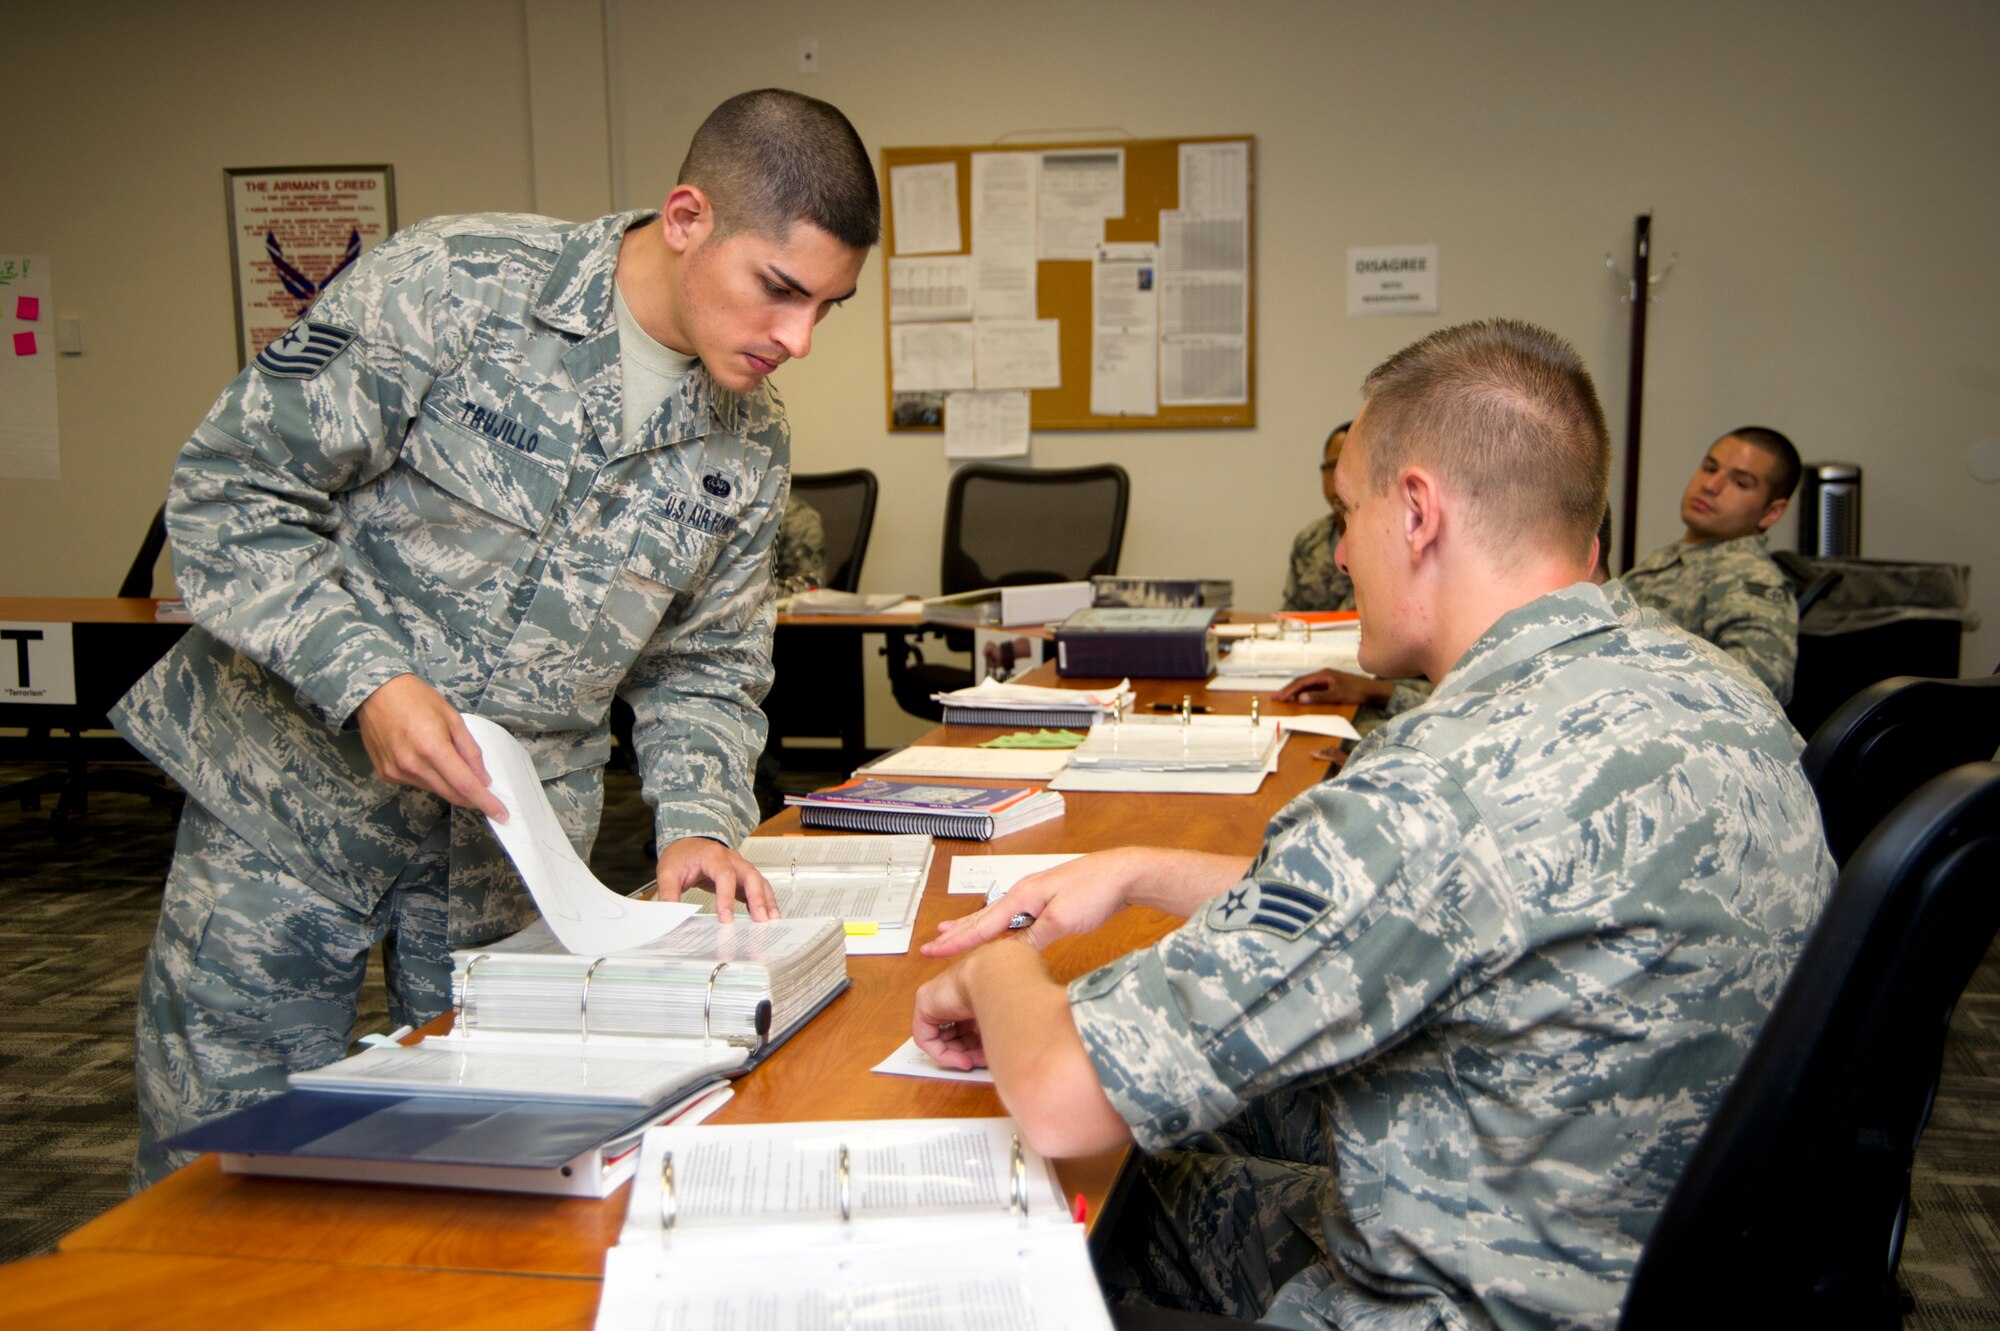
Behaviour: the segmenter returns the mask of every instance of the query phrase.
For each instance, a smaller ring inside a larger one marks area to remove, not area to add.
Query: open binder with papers
[[[755,836],[745,839],[739,852],[767,878],[786,921],[815,917],[835,919],[842,924],[848,955],[878,955],[906,953],[911,945],[916,914],[933,859],[933,838],[919,833],[831,837]],[[708,915],[715,910],[712,890],[691,888],[682,898]]]
[[[544,922],[482,948],[454,953],[454,1029],[410,1045],[382,1045],[326,1067],[291,1074],[294,1087],[351,1092],[654,1106],[711,1075],[740,1075],[847,985],[840,925],[829,919],[721,922],[696,916],[642,949],[596,957],[567,953]]]
[[[608,1254],[597,1331],[647,1328],[897,1326],[899,1315],[922,1309],[923,1325],[977,1326],[995,1331],[1107,1331],[1111,1325],[1089,1261],[1084,1229],[1064,1207],[1051,1164],[1023,1146],[1012,1119],[990,1118],[671,1127],[647,1132],[620,1241]]]
[[[1051,789],[1166,793],[1252,794],[1276,765],[1285,739],[1280,725],[1252,716],[1223,715],[1141,716],[1097,723],[1072,755],[1068,769],[1051,783]]]

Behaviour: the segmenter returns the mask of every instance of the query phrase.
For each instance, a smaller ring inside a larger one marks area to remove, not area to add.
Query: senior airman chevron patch
[[[1218,929],[1227,930],[1258,928],[1293,940],[1329,909],[1330,902],[1311,891],[1290,884],[1249,881],[1232,888],[1210,905],[1210,925]]]
[[[357,339],[356,333],[332,325],[301,319],[283,335],[266,346],[255,359],[256,367],[267,376],[305,380],[312,379]]]

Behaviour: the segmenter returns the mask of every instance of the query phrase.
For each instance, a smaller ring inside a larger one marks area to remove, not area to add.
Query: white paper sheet
[[[857,775],[900,778],[948,776],[1022,780],[1048,780],[1067,765],[1069,749],[992,749],[935,745],[911,745],[892,752],[855,770]]]
[[[911,1037],[871,1070],[881,1074],[984,1084],[993,1084],[994,1078],[989,1068],[962,1070],[946,1068],[932,1060]]]
[[[1181,146],[1179,156],[1180,188],[1180,206],[1183,211],[1230,217],[1246,217],[1248,194],[1248,144],[1245,140],[1210,143],[1186,143]]]
[[[1025,152],[975,153],[972,159],[972,251],[975,264],[975,318],[1031,320],[1037,315],[1036,235],[1038,158]]]
[[[1166,405],[1239,404],[1248,398],[1248,226],[1244,216],[1213,216],[1181,211],[1162,212],[1160,401]]]
[[[947,458],[981,458],[1023,456],[1028,453],[1031,437],[1030,403],[1027,391],[959,392],[946,395],[945,421],[946,453]]]
[[[888,261],[890,286],[889,320],[893,323],[928,321],[969,320],[973,313],[972,290],[972,261],[967,255],[935,258],[892,258]]]
[[[1088,260],[1102,239],[1105,219],[1124,216],[1124,150],[1115,146],[1047,151],[1041,154],[1038,196],[1038,256],[1044,260]]]
[[[489,719],[461,714],[481,752],[495,794],[508,809],[507,823],[487,822],[521,874],[542,915],[570,953],[603,954],[649,945],[696,912],[694,905],[634,900],[616,893],[597,880],[570,843],[548,801],[528,753],[513,736]]]
[[[973,325],[967,322],[891,324],[891,380],[894,392],[901,393],[969,389],[975,386]]]
[[[947,890],[949,894],[978,894],[989,902],[1002,895],[1024,877],[1081,857],[1078,853],[990,855],[962,853],[951,861]]]
[[[960,252],[962,245],[956,162],[900,166],[890,170],[892,219],[896,255]]]
[[[1347,718],[1334,714],[1319,714],[1286,716],[1272,718],[1282,731],[1290,733],[1302,733],[1342,739],[1360,739],[1359,732]]]
[[[1158,408],[1159,315],[1158,310],[1158,247],[1149,243],[1100,244],[1093,252],[1093,307],[1091,413],[1098,415],[1155,415]]]
[[[1053,319],[1027,320],[981,320],[973,324],[976,383],[981,391],[1061,387],[1060,344],[1060,321]]]

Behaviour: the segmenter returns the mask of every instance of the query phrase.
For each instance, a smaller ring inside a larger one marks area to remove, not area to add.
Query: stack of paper
[[[1360,634],[1358,625],[1349,624],[1311,634],[1310,641],[1253,639],[1238,641],[1218,664],[1216,676],[1208,687],[1228,691],[1272,692],[1298,677],[1324,668],[1365,675],[1358,661]]]
[[[1285,738],[1281,729],[1271,721],[1254,722],[1247,716],[1202,715],[1186,717],[1134,717],[1095,724],[1081,746],[1072,753],[1070,767],[1050,785],[1057,790],[1235,794],[1253,793],[1275,766]]]
[[[1098,718],[1114,713],[1121,701],[1129,708],[1135,696],[1127,679],[1112,689],[1049,688],[996,682],[989,678],[971,687],[933,695],[933,700],[943,705],[943,720],[948,724],[1073,727],[1085,728]]]
[[[758,1004],[768,1003],[767,1027],[770,1037],[787,1032],[842,984],[846,972],[839,937],[818,915],[755,923],[740,913],[727,925],[711,916],[695,916],[646,946],[599,960],[569,955],[542,921],[495,943],[454,953],[454,1000],[460,1011],[461,1035],[486,1032],[579,1034],[580,1024],[590,1037],[711,1034],[716,1039],[747,1037],[756,1030]],[[587,1007],[580,1004],[580,977],[590,973]]]

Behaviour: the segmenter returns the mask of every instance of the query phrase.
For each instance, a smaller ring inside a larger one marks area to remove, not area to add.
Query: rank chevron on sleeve
[[[268,344],[255,360],[258,370],[270,377],[308,380],[314,377],[356,340],[355,332],[331,325],[308,320],[299,320],[282,336]]]

